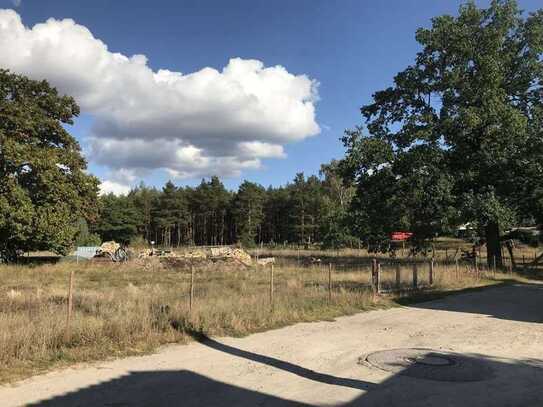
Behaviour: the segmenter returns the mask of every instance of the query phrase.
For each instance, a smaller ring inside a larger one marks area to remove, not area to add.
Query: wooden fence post
[[[332,299],[332,265],[333,264],[329,263],[328,283],[328,299],[330,303]]]
[[[376,281],[377,293],[380,294],[381,290],[381,263],[378,262],[376,268]]]
[[[434,261],[433,257],[430,261],[429,266],[429,285],[431,286],[433,285],[434,275]]]
[[[74,270],[71,270],[70,274],[69,283],[68,295],[67,302],[67,317],[66,321],[65,340],[67,342],[69,342],[71,338],[71,323],[73,303],[73,294],[74,274]]]
[[[372,290],[374,293],[375,295],[376,289],[376,279],[377,263],[377,259],[373,257],[372,261],[371,278],[371,282]]]
[[[401,285],[401,271],[400,264],[398,261],[396,264],[396,288],[399,289]]]
[[[189,302],[189,313],[192,313],[193,304],[194,290],[194,267],[191,263],[191,278],[190,283]]]
[[[458,265],[458,259],[454,259],[455,271],[457,281],[458,279],[458,274],[460,274],[460,269],[459,271],[460,267]]]
[[[275,310],[274,309],[274,265],[272,262],[270,272],[270,303],[271,311]]]
[[[417,289],[418,285],[418,268],[416,263],[413,263],[412,275],[413,283],[413,288],[416,289]]]

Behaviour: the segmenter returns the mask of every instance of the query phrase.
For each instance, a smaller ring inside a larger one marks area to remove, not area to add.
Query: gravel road
[[[170,345],[152,355],[122,359],[56,371],[0,388],[0,405],[89,406],[286,406],[320,405],[325,406],[495,406],[543,406],[543,285],[533,283],[504,286],[448,297],[442,300],[418,304],[408,307],[366,312],[328,322],[304,323],[243,338],[217,338],[187,345]],[[406,357],[399,364],[389,361],[406,352],[416,356],[417,360]],[[375,366],[370,360],[386,361],[387,366]],[[428,349],[430,356],[417,356]],[[373,353],[384,350],[394,350],[390,353]]]

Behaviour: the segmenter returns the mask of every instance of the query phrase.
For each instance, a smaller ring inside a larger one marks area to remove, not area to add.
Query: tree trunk
[[[502,267],[503,263],[502,261],[501,248],[500,235],[499,226],[497,222],[489,222],[485,228],[487,251],[487,264],[489,268],[493,268],[495,258],[496,267]]]

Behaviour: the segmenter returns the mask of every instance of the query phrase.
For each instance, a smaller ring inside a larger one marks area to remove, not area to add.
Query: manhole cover
[[[444,352],[427,349],[395,349],[375,352],[368,355],[360,361],[374,367],[393,373],[422,379],[457,382],[480,381],[493,377],[492,368],[484,361],[479,359],[448,352]]]

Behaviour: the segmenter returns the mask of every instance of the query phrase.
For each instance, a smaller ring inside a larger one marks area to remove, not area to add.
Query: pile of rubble
[[[125,248],[118,243],[114,241],[106,241],[98,248],[92,260],[92,261],[97,262],[103,261],[124,262],[129,260],[129,256]]]
[[[147,249],[136,252],[129,250],[113,241],[103,243],[97,251],[93,259],[95,261],[105,261],[122,262],[130,260],[142,267],[145,270],[154,271],[166,268],[185,269],[190,269],[191,265],[200,270],[211,270],[229,271],[250,268],[254,266],[265,266],[275,263],[275,258],[264,258],[258,259],[254,262],[250,255],[244,249],[229,246],[209,247],[201,247],[181,248],[177,250]]]
[[[138,256],[138,262],[143,263],[159,260],[162,265],[166,267],[187,269],[193,266],[201,270],[217,270],[228,271],[241,268],[248,268],[252,266],[253,262],[250,255],[242,249],[225,246],[222,247],[196,248],[179,249],[179,251],[175,251],[150,249],[140,252]]]

